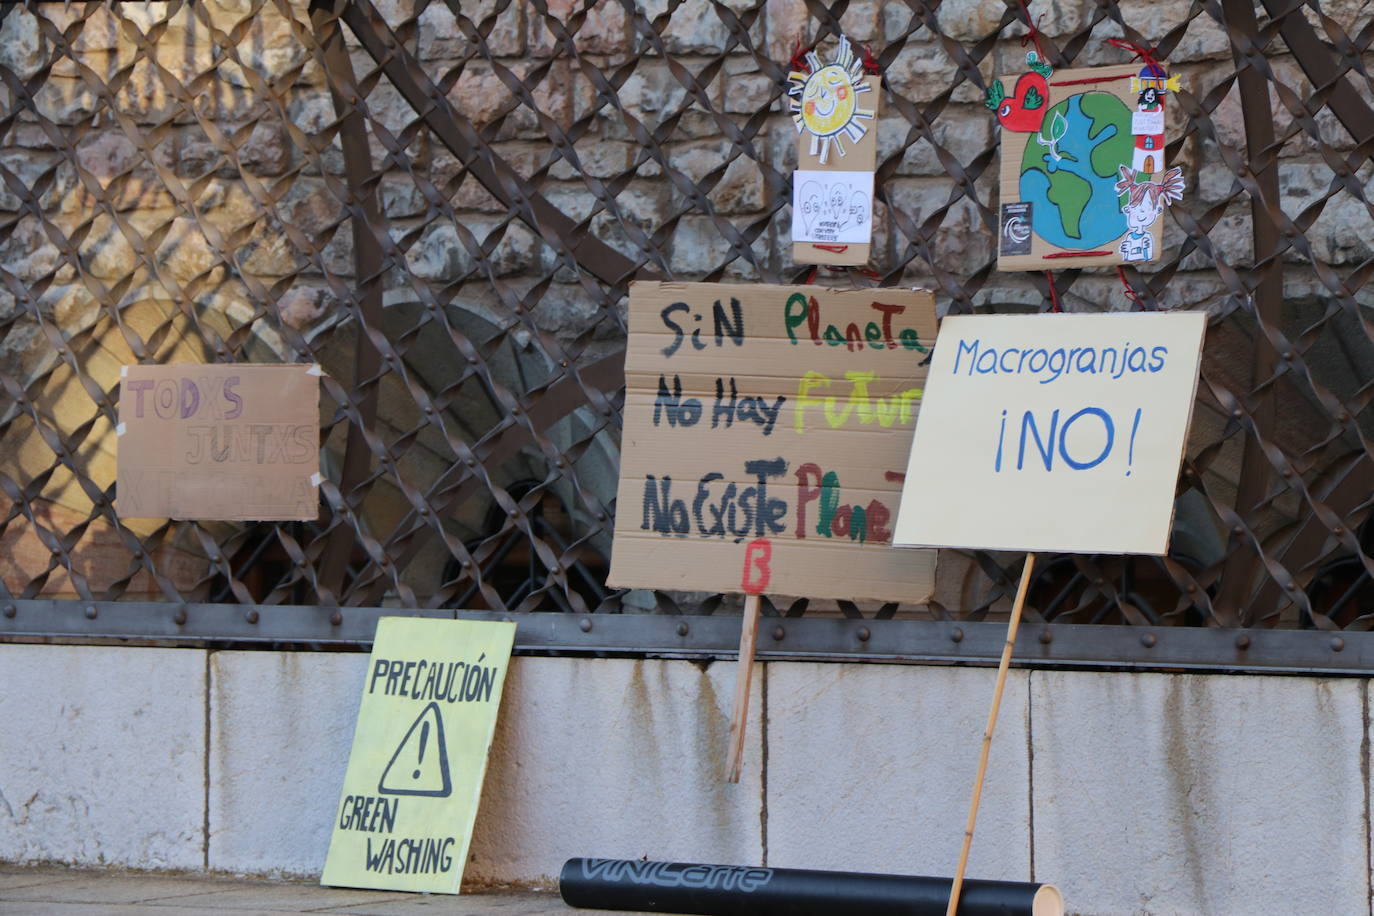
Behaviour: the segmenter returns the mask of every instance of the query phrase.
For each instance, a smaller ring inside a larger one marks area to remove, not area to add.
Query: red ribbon
[[[1027,35],[1020,40],[1023,48],[1029,43],[1033,43],[1041,60],[1045,61],[1045,56],[1039,40],[1039,30],[1036,23],[1043,18],[1044,13],[1037,19],[1032,19],[1025,0],[1017,0],[1026,22],[1028,29]]]
[[[1058,313],[1062,311],[1058,300],[1052,273],[1048,270],[1044,272],[1048,284],[1050,297],[1052,304],[1051,312]]]
[[[871,75],[881,75],[881,69],[876,59],[873,55],[870,44],[863,45],[864,57],[862,65],[865,72]]]
[[[1114,38],[1109,38],[1106,43],[1117,48],[1131,52],[1135,59],[1141,60],[1146,64],[1164,72],[1165,68],[1154,56],[1155,49],[1147,49],[1127,40]]]
[[[1124,288],[1126,297],[1143,311],[1153,311],[1140,297],[1133,288],[1125,275],[1123,267],[1118,265],[1116,269],[1120,280]]]

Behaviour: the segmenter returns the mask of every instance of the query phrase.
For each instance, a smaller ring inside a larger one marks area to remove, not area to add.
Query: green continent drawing
[[[1072,250],[1092,250],[1120,237],[1127,229],[1120,196],[1115,189],[1119,165],[1131,163],[1134,140],[1130,132],[1131,113],[1125,103],[1110,93],[1090,91],[1067,99],[1047,110],[1040,131],[1029,135],[1021,163],[1020,199],[1032,203],[1032,223],[1035,233],[1057,247]]]
[[[1058,208],[1060,221],[1065,234],[1074,238],[1081,238],[1080,224],[1083,212],[1089,202],[1092,192],[1091,184],[1073,173],[1060,168],[1048,174],[1049,187],[1046,193],[1047,200]]]

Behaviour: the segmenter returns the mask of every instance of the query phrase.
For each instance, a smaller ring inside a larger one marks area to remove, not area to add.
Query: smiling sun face
[[[871,89],[864,80],[863,65],[856,57],[847,39],[842,38],[834,62],[823,66],[814,51],[806,54],[806,69],[793,71],[789,76],[791,103],[791,110],[798,132],[806,131],[811,134],[810,154],[818,157],[819,164],[826,165],[832,143],[841,157],[846,154],[842,136],[857,144],[868,129],[863,122],[874,119],[874,110],[858,107],[858,95]]]
[[[828,137],[838,133],[851,121],[856,106],[854,88],[847,71],[836,65],[828,65],[812,74],[806,81],[802,97],[801,118],[807,130],[819,136]]]

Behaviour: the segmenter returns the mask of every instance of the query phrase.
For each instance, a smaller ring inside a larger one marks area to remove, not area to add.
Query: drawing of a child
[[[1165,207],[1182,198],[1184,182],[1179,168],[1170,168],[1158,182],[1148,179],[1141,181],[1138,174],[1124,165],[1120,167],[1121,179],[1115,185],[1117,193],[1127,195],[1127,200],[1121,209],[1127,220],[1128,231],[1118,248],[1124,261],[1148,261],[1154,257],[1153,245],[1154,241],[1150,228],[1161,215]]]

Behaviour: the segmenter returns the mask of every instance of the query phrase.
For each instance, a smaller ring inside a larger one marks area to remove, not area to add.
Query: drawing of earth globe
[[[1033,231],[1045,240],[1066,250],[1096,249],[1122,236],[1127,230],[1126,218],[1121,211],[1122,197],[1115,189],[1121,164],[1131,164],[1134,142],[1131,129],[1131,111],[1122,100],[1106,92],[1087,92],[1067,99],[1047,110],[1040,132],[1030,134],[1021,162],[1020,200],[1031,203]]]

